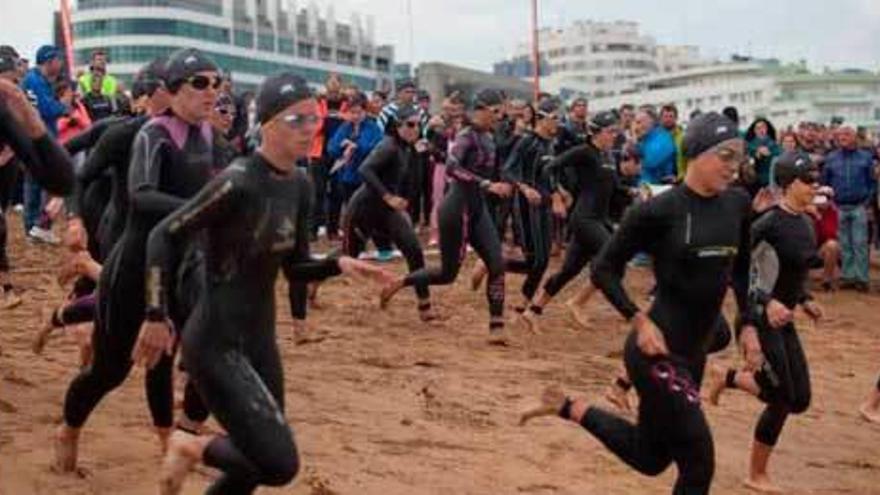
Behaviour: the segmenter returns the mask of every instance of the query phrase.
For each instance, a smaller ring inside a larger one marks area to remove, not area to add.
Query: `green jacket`
[[[104,76],[102,84],[101,93],[106,96],[111,97],[117,96],[118,88],[118,82],[116,78],[108,74]],[[86,73],[81,76],[78,82],[82,94],[86,94],[92,91],[92,73]]]
[[[684,131],[680,126],[676,126],[674,130],[670,131],[676,147],[676,162],[677,176],[679,179],[683,179],[687,169],[687,160],[684,155],[683,150],[683,143]]]

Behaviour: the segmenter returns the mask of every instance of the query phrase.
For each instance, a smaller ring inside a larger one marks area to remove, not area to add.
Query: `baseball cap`
[[[52,60],[60,57],[60,52],[56,46],[50,45],[44,45],[39,48],[36,54],[36,62],[39,66]]]

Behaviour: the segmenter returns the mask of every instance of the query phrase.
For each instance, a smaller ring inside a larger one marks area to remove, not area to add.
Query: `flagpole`
[[[65,56],[67,64],[68,74],[70,80],[73,80],[75,75],[75,63],[73,45],[73,39],[71,25],[71,13],[69,0],[61,0],[61,11],[62,31],[65,47]]]

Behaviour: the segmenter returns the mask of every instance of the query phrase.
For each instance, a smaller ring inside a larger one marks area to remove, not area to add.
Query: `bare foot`
[[[393,298],[405,285],[405,278],[399,278],[392,281],[384,286],[380,294],[380,309],[385,310],[388,306]]]
[[[590,320],[581,312],[576,303],[574,299],[572,299],[565,303],[568,310],[570,317],[575,324],[577,326],[584,330],[588,330],[590,327]]]
[[[871,423],[880,424],[880,410],[872,407],[870,403],[865,403],[860,407],[859,412],[862,418],[867,421]]]
[[[715,406],[719,406],[720,398],[726,387],[726,373],[724,369],[716,365],[710,365],[709,368],[708,378],[709,384],[708,388],[709,394],[709,402]]]
[[[159,491],[159,495],[180,495],[186,477],[200,460],[199,445],[198,447],[199,437],[182,431],[175,431],[169,441],[169,445],[162,464]]]
[[[471,276],[471,289],[476,292],[481,286],[484,280],[488,273],[488,270],[486,266],[482,261],[478,260],[475,265],[474,269]]]
[[[419,316],[421,321],[427,323],[435,321],[439,319],[438,315],[433,309],[429,308],[423,310],[419,309]]]
[[[507,332],[505,326],[490,328],[489,332],[489,336],[488,343],[495,346],[507,346],[509,342]]]
[[[765,473],[764,475],[752,476],[744,480],[743,484],[746,488],[760,493],[777,494],[781,494],[785,492],[772,482],[768,476]]]
[[[520,417],[519,424],[521,426],[525,425],[527,422],[535,418],[549,416],[556,416],[564,404],[566,399],[565,394],[559,386],[555,385],[546,388],[541,395],[540,405],[523,413]]]
[[[628,391],[619,386],[616,381],[607,387],[606,391],[605,398],[613,405],[620,410],[626,412],[631,412],[632,408],[630,403]]]
[[[540,324],[538,320],[538,316],[529,310],[527,310],[522,314],[521,319],[525,324],[526,328],[532,333],[539,336],[542,332],[541,331]]]
[[[76,471],[77,465],[78,451],[79,429],[71,428],[63,424],[56,430],[54,442],[55,448],[55,459],[53,468],[56,472],[63,473],[71,473]]]
[[[52,319],[51,315],[43,318],[44,322],[43,326],[39,330],[32,343],[32,351],[37,355],[41,355],[55,328],[52,323]]]
[[[23,299],[17,294],[11,290],[2,290],[2,296],[0,296],[0,309],[8,310],[19,306],[23,303]]]

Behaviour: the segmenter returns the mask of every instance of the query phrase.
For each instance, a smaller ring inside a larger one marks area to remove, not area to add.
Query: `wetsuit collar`
[[[294,176],[296,169],[296,165],[289,170],[284,170],[278,167],[271,161],[262,148],[259,148],[254,154],[255,158],[269,170],[273,174],[288,178]]]
[[[720,195],[717,193],[709,196],[701,194],[687,184],[687,182],[682,182],[681,186],[685,193],[690,196],[699,199],[703,200],[707,200],[715,198]]]

